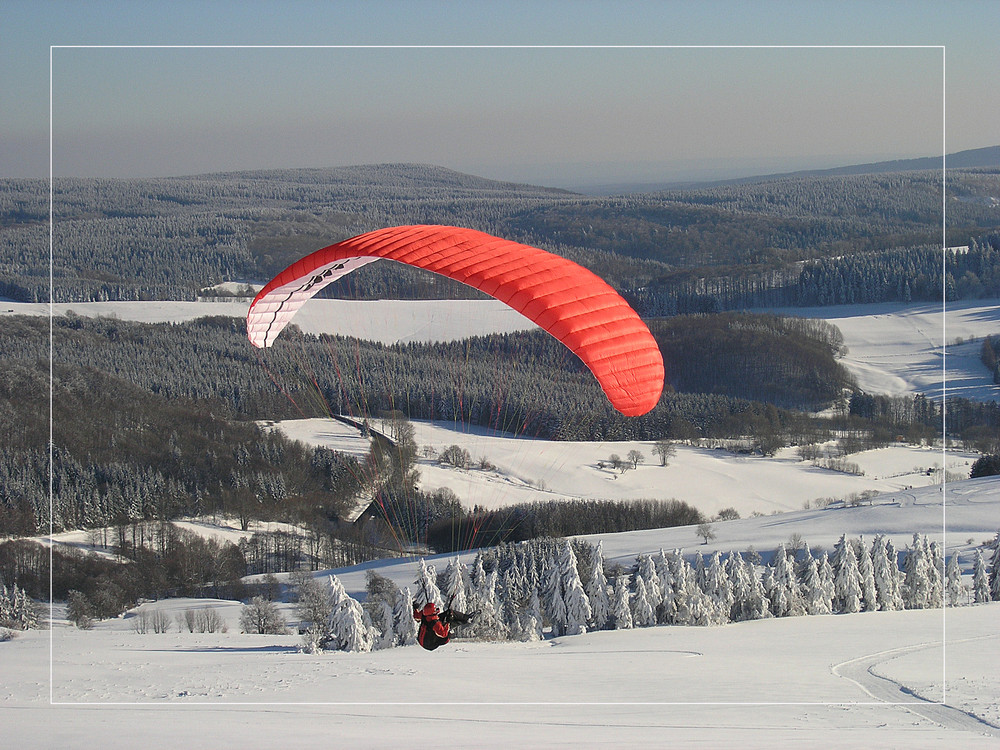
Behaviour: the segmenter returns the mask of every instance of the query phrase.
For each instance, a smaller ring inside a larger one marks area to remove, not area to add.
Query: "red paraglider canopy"
[[[272,279],[254,299],[247,316],[248,339],[257,347],[269,347],[298,309],[322,288],[351,271],[382,257],[440,274],[473,287],[501,301],[542,327],[577,355],[594,374],[612,405],[625,416],[638,416],[651,410],[659,400],[664,383],[664,367],[660,351],[651,333],[631,307],[607,283],[588,270],[555,254],[472,230],[448,226],[418,225],[380,229],[325,247],[297,261]]]

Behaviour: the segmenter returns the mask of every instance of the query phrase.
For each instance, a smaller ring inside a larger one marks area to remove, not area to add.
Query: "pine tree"
[[[775,553],[766,579],[765,589],[771,604],[770,611],[777,617],[805,615],[805,608],[801,595],[800,587],[796,577],[794,567],[789,560],[785,548],[782,543]]]
[[[895,557],[895,551],[887,537],[880,535],[875,538],[872,548],[872,559],[873,577],[876,589],[880,610],[885,611],[890,611],[902,609],[904,605],[900,592],[900,576]]]
[[[921,609],[931,607],[931,590],[929,550],[926,538],[914,533],[912,544],[906,555],[904,562],[904,581],[902,589],[904,604],[907,609]]]
[[[694,624],[701,612],[701,608],[697,606],[697,602],[704,595],[697,583],[695,571],[679,551],[675,551],[672,561],[673,562],[672,575],[674,579],[674,601],[676,609],[674,624]]]
[[[991,567],[988,580],[990,588],[991,598],[995,601],[1000,601],[1000,532],[997,532],[993,542],[994,553],[991,562]],[[998,360],[998,367],[1000,367],[1000,360]]]
[[[943,606],[944,596],[944,560],[941,548],[936,540],[929,544],[928,552],[929,608],[939,608]]]
[[[712,556],[705,573],[705,592],[717,610],[716,619],[721,622],[726,622],[730,620],[734,599],[731,582],[725,566],[722,561],[720,551],[715,551]]]
[[[591,607],[591,619],[594,629],[600,630],[607,628],[611,615],[611,604],[608,592],[608,583],[604,571],[604,563],[602,542],[599,542],[591,560],[590,574],[584,590]]]
[[[471,581],[468,570],[457,555],[447,566],[445,573],[444,589],[441,594],[448,606],[456,611],[465,612],[468,608],[468,598],[467,593],[471,585]]]
[[[403,646],[415,644],[419,625],[413,617],[413,597],[409,587],[404,587],[397,596],[393,617],[395,624],[395,640],[397,644]]]
[[[648,627],[656,624],[654,610],[647,593],[647,587],[645,582],[641,576],[637,576],[635,580],[635,592],[632,602],[632,620],[635,627]]]
[[[576,557],[570,542],[566,540],[562,546],[559,562],[562,578],[562,585],[567,617],[565,633],[569,635],[581,634],[586,632],[586,627],[592,616],[592,610],[587,596],[584,590],[578,571]]]
[[[419,563],[418,577],[415,582],[416,592],[413,599],[421,609],[426,603],[434,603],[439,609],[443,609],[443,599],[436,581],[436,571],[433,564],[428,564],[422,557]]]
[[[810,615],[819,615],[830,614],[832,610],[831,601],[823,581],[820,571],[820,566],[815,558],[809,555],[803,575],[803,596],[806,613]]]
[[[473,621],[465,630],[470,637],[486,640],[500,640],[508,637],[510,631],[501,614],[501,608],[497,596],[498,573],[495,569],[486,574],[481,585],[474,589],[470,598],[470,604],[476,614]]]
[[[989,602],[991,598],[985,560],[982,554],[981,550],[977,549],[973,569],[973,599],[975,603],[984,603]]]
[[[858,543],[857,553],[858,569],[859,573],[864,611],[877,611],[879,607],[877,588],[875,583],[873,562],[868,549],[861,538]]]
[[[733,583],[734,605],[731,619],[735,621],[763,619],[771,616],[770,607],[762,577],[757,574],[756,566],[748,559],[744,559],[740,553],[734,553],[730,558],[731,567],[730,576]]]
[[[354,652],[366,652],[372,650],[376,635],[375,630],[370,624],[360,603],[348,595],[341,600],[331,616],[331,625],[326,646],[339,650]]]
[[[670,559],[661,548],[654,559],[655,568],[663,591],[662,600],[658,612],[658,622],[668,624],[676,621],[677,611],[675,596],[675,584],[673,566]]]
[[[947,606],[952,607],[959,606],[964,603],[964,589],[961,578],[961,571],[958,560],[958,555],[954,554],[948,561],[946,571],[946,584]]]
[[[855,613],[861,611],[862,603],[861,599],[862,591],[859,571],[853,545],[847,542],[843,546],[840,558],[840,566],[836,571],[834,583],[835,590],[836,611],[844,613]]]
[[[563,591],[562,576],[557,561],[551,557],[542,579],[541,599],[544,613],[550,624],[552,637],[558,637],[565,633],[568,620],[568,615]]]
[[[835,576],[832,565],[826,552],[824,552],[820,559],[818,567],[822,588],[822,595],[831,602],[831,611],[833,611],[834,601],[836,589],[834,580]]]
[[[519,620],[520,640],[531,641],[543,640],[543,621],[537,589],[533,587],[527,599],[527,603]]]
[[[13,604],[12,599],[9,595],[5,584],[0,583],[0,627],[13,627],[14,618],[13,615]]]
[[[392,605],[385,599],[379,599],[376,611],[374,615],[376,633],[374,636],[372,649],[379,650],[391,648],[397,645],[396,640],[394,616],[394,610]]]
[[[612,606],[612,621],[615,629],[631,629],[634,625],[631,612],[630,598],[628,574],[621,574],[615,579]]]

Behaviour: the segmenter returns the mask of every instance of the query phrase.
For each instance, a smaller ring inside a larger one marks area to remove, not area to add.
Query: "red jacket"
[[[449,624],[440,620],[435,607],[434,612],[430,614],[426,614],[418,609],[413,610],[414,619],[420,622],[417,638],[418,643],[427,650],[433,650],[449,641],[450,637],[450,629]]]

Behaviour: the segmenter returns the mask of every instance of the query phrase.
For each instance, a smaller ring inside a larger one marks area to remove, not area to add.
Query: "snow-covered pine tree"
[[[904,579],[902,590],[904,604],[907,609],[921,609],[930,607],[931,597],[931,590],[929,548],[926,538],[914,532],[912,546],[908,549],[904,562]]]
[[[343,585],[336,576],[331,574],[328,578],[328,599],[330,616],[332,616],[333,611],[340,606],[343,601],[348,597],[346,590]]]
[[[829,599],[831,603],[831,611],[833,611],[835,592],[835,585],[834,581],[835,575],[827,553],[824,551],[820,559],[818,566],[822,589],[824,597]]]
[[[478,552],[475,559],[474,559],[472,571],[470,575],[470,586],[473,588],[480,587],[484,584],[486,574],[482,554]]]
[[[612,605],[612,611],[611,620],[615,629],[630,629],[634,626],[631,610],[628,574],[621,574],[615,578]]]
[[[670,558],[671,564],[671,575],[674,587],[673,598],[675,612],[672,624],[692,624],[692,601],[694,597],[704,595],[696,584],[694,571],[684,558],[681,550],[675,550]]]
[[[973,599],[975,603],[985,603],[990,601],[991,597],[985,560],[980,549],[977,549],[974,560],[973,573]]]
[[[654,558],[654,563],[663,594],[661,603],[657,612],[658,622],[664,624],[675,622],[677,611],[675,598],[675,585],[672,563],[662,547]]]
[[[734,598],[731,582],[719,551],[714,551],[705,572],[705,593],[713,603],[716,610],[715,619],[720,622],[730,622]]]
[[[738,552],[731,552],[726,561],[726,569],[733,601],[730,610],[730,620],[734,622],[751,619],[749,615],[751,592],[751,582],[750,577],[754,575],[752,567],[748,570],[742,555]]]
[[[834,583],[835,589],[835,611],[843,613],[853,613],[860,612],[862,607],[862,592],[859,572],[853,544],[845,543],[840,554],[840,566],[836,571]]]
[[[805,608],[801,596],[800,587],[795,575],[794,567],[788,557],[784,544],[780,544],[773,557],[766,586],[767,594],[771,604],[770,611],[777,617],[805,615]]]
[[[395,639],[397,644],[403,646],[415,644],[419,625],[413,617],[413,596],[408,586],[404,587],[397,596],[393,617],[395,624]]]
[[[805,565],[802,584],[804,606],[808,615],[819,615],[830,614],[832,610],[831,601],[823,581],[820,571],[820,566],[816,559],[810,554]]]
[[[749,558],[744,561],[744,566],[750,585],[749,598],[745,606],[746,619],[763,619],[774,616],[770,611],[765,589],[761,577],[756,574],[756,568],[753,562]]]
[[[1000,601],[1000,531],[998,531],[994,539],[993,544],[994,553],[992,557],[990,570],[988,578],[990,589],[991,598],[995,601]]]
[[[360,603],[347,594],[340,602],[331,615],[331,626],[326,644],[326,648],[355,652],[366,652],[372,650],[376,634],[375,630],[370,624]]]
[[[391,648],[397,645],[396,638],[393,606],[385,599],[379,599],[377,608],[373,618],[376,632],[374,635],[372,649],[377,650]]]
[[[495,569],[484,575],[483,584],[474,589],[470,598],[470,606],[475,615],[471,624],[464,629],[469,637],[485,640],[499,640],[506,639],[510,632],[501,614],[500,604],[497,595],[498,574]]]
[[[632,620],[635,627],[648,627],[656,624],[654,609],[648,595],[648,589],[644,580],[641,576],[637,575],[635,579],[635,592],[632,602]]]
[[[561,572],[557,561],[554,557],[550,557],[549,562],[542,577],[542,585],[540,593],[543,610],[546,618],[549,622],[552,636],[557,637],[565,633],[568,620],[568,616],[564,596]]]
[[[945,585],[947,606],[952,607],[960,606],[965,603],[964,588],[961,578],[961,571],[958,559],[958,554],[953,554],[949,559],[946,568],[946,580]]]
[[[692,567],[694,575],[694,582],[704,593],[705,589],[705,563],[703,554],[698,550],[694,556],[694,560],[691,567]]]
[[[887,537],[880,535],[874,539],[871,555],[872,559],[873,574],[880,610],[885,611],[899,610],[903,608],[903,602],[900,592],[900,576],[895,557],[895,551]]]
[[[611,604],[608,592],[608,583],[604,572],[603,543],[599,542],[591,560],[591,564],[587,583],[584,590],[590,604],[591,612],[591,621],[593,628],[598,630],[607,628],[611,615]]]
[[[929,608],[941,608],[944,600],[944,560],[940,545],[935,541],[931,541],[928,548]]]
[[[433,564],[428,564],[422,557],[419,562],[418,576],[414,583],[415,587],[414,600],[418,606],[422,608],[428,602],[434,603],[439,608],[443,608],[443,599],[436,581],[436,571]]]
[[[459,612],[466,612],[468,608],[468,595],[471,585],[471,580],[467,566],[460,559],[457,554],[449,563],[445,571],[443,591],[441,593],[446,605]]]
[[[565,540],[560,550],[559,565],[562,578],[562,585],[567,617],[565,634],[572,635],[585,633],[587,625],[592,615],[592,610],[579,575],[576,556],[569,540]]]
[[[662,601],[663,595],[663,585],[660,579],[653,557],[649,555],[641,554],[637,560],[637,576],[642,578],[645,583],[648,597],[651,605],[656,609]]]
[[[877,611],[879,607],[877,588],[875,584],[873,563],[870,552],[866,546],[862,537],[858,540],[857,553],[858,568],[861,587],[863,608],[864,611]]]
[[[543,621],[537,589],[533,588],[527,597],[525,606],[520,614],[519,620],[518,639],[524,641],[538,641],[543,639]]]

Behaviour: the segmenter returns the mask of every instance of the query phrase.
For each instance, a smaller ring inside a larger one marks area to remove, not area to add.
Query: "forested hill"
[[[940,171],[780,178],[754,183],[611,197],[590,197],[548,188],[493,181],[431,166],[395,164],[308,170],[245,172],[151,180],[58,179],[54,186],[53,270],[57,302],[115,299],[194,299],[203,288],[225,281],[264,281],[293,260],[331,242],[384,226],[430,223],[466,226],[548,249],[593,269],[647,314],[804,304],[820,264],[863,258],[864,265],[892,278],[877,290],[884,300],[905,294],[894,266],[900,252],[940,254],[942,200]],[[48,183],[40,180],[3,180],[0,189],[0,295],[22,301],[48,300]],[[1000,169],[950,169],[948,177],[948,245],[989,245],[1000,226]],[[468,290],[393,264],[378,262],[350,275],[330,292],[350,297],[430,297],[470,295]],[[988,257],[985,271],[955,266],[956,294],[1000,294],[1000,280]],[[821,305],[855,294],[812,294]],[[967,271],[975,276],[958,286]]]
[[[335,504],[357,489],[362,470],[343,457],[313,454],[258,429],[253,421],[343,413],[362,418],[396,412],[411,418],[450,420],[498,428],[513,434],[579,440],[659,439],[673,437],[753,435],[763,450],[773,450],[793,432],[798,435],[829,428],[779,406],[810,406],[829,402],[851,383],[833,357],[838,345],[835,330],[813,322],[744,315],[672,320],[654,328],[666,354],[676,391],[669,389],[652,413],[629,420],[612,409],[590,373],[559,343],[540,331],[482,338],[448,344],[383,346],[367,342],[302,335],[292,328],[266,353],[249,346],[241,319],[207,318],[187,324],[147,324],[72,316],[53,318],[54,494],[58,526],[82,525],[126,511],[131,517],[200,512],[220,506],[233,510],[260,499],[327,497],[323,505]],[[48,319],[11,315],[0,330],[0,430],[5,437],[0,456],[0,532],[30,533],[45,518],[48,493]],[[696,343],[711,327],[717,330],[725,359],[724,373],[716,367],[717,350]]]

